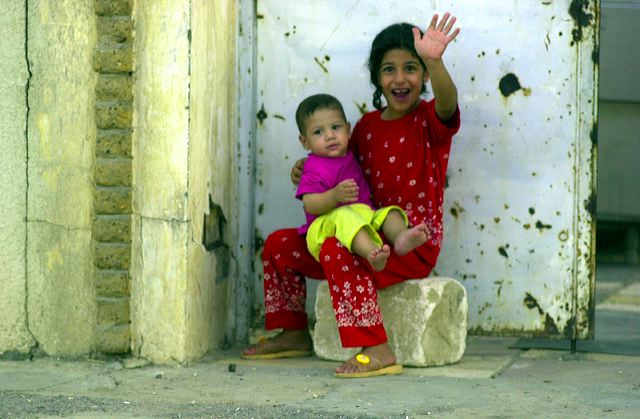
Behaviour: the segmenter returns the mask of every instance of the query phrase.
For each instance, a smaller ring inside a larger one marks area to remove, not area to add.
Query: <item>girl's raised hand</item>
[[[438,23],[438,14],[434,14],[430,23],[422,37],[418,28],[413,28],[414,44],[416,51],[424,60],[440,60],[447,46],[460,32],[460,28],[456,28],[452,33],[451,30],[456,20],[456,17],[447,12]]]

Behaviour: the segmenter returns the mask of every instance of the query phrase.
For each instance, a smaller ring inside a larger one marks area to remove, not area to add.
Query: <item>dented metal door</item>
[[[279,0],[257,0],[256,107],[255,225],[257,243],[275,229],[303,223],[302,205],[295,198],[289,175],[292,162],[306,154],[298,142],[294,114],[298,102],[309,94],[326,91],[340,98],[353,125],[371,105],[372,90],[366,66],[370,43],[377,32],[391,23],[404,20],[424,28],[434,12],[449,11],[457,17],[462,32],[446,52],[444,60],[458,87],[463,125],[452,146],[445,206],[445,243],[434,274],[459,279],[468,290],[470,333],[485,334],[587,338],[592,335],[594,299],[594,239],[598,1],[520,0],[393,1],[359,0],[287,2]],[[254,305],[262,304],[259,275],[256,271]]]

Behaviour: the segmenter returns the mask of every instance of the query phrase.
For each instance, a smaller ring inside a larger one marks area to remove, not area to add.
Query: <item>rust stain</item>
[[[505,98],[512,94],[521,89],[522,87],[516,75],[512,73],[508,73],[508,74],[502,77],[499,83],[499,89],[501,93]]]
[[[569,14],[575,23],[575,27],[572,31],[573,42],[577,43],[582,41],[583,37],[583,28],[590,25],[595,16],[591,13],[588,13],[589,4],[589,0],[573,0],[569,7]]]
[[[560,332],[559,331],[557,327],[553,318],[547,313],[545,319],[544,331],[548,334],[552,335],[556,335]]]
[[[576,336],[576,330],[577,322],[575,316],[572,316],[567,322],[563,331],[563,335],[568,338],[573,340]],[[569,306],[565,307],[566,311],[569,311]]]
[[[465,209],[463,207],[462,208],[458,202],[454,201],[452,206],[450,210],[450,212],[456,219],[461,213],[465,212]]]
[[[504,97],[508,97],[522,88],[520,81],[516,75],[512,73],[508,73],[507,75],[503,76],[498,84],[500,91]]]
[[[524,305],[529,309],[537,309],[540,315],[544,315],[544,312],[537,301],[530,293],[526,292],[525,297],[523,301]]]
[[[264,240],[261,235],[260,231],[257,229],[255,229],[254,248],[255,252],[257,253],[261,251],[262,247],[264,244]]]
[[[261,126],[263,122],[268,116],[264,108],[264,103],[263,105],[262,103],[261,108],[257,115],[256,115],[259,121],[259,122]]]
[[[329,73],[328,69],[327,68],[324,64],[324,63],[320,61],[317,57],[314,57],[314,61],[320,66],[325,73]]]
[[[294,36],[296,33],[296,29],[297,29],[295,25],[294,24],[291,31],[289,31],[285,32],[285,37],[288,37],[293,34]]]
[[[508,73],[500,79],[499,84],[499,89],[502,95],[506,98],[517,91],[522,90],[524,96],[529,97],[532,92],[532,88],[523,87],[520,83],[519,78],[513,73]]]
[[[357,108],[361,115],[366,115],[364,114],[368,113],[368,110],[366,102],[364,102],[361,104],[357,103],[359,102],[354,101],[355,104]]]
[[[592,128],[590,132],[590,137],[593,147],[596,147],[598,143],[598,122],[596,121],[594,121]]]
[[[558,239],[563,242],[567,241],[569,237],[569,234],[567,230],[561,230],[558,235]]]
[[[508,246],[508,244],[505,248],[505,246],[500,246],[498,249],[498,253],[502,256],[506,258],[510,257],[509,256],[506,250],[506,249]]]
[[[549,48],[550,43],[551,45],[551,40],[549,34],[550,33],[547,33],[544,41],[545,47],[548,52]]]
[[[552,227],[552,225],[543,223],[539,220],[538,220],[535,225],[538,230],[542,231],[545,229],[551,229]]]
[[[482,315],[484,311],[492,307],[492,304],[488,302],[485,302],[482,307],[478,310],[478,314],[481,315]]]
[[[585,200],[584,203],[585,208],[592,218],[595,218],[596,214],[596,195],[594,191],[592,191],[588,199]]]

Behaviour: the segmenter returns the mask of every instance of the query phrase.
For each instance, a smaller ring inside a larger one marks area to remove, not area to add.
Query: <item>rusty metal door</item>
[[[301,2],[258,0],[256,4],[255,95],[255,193],[254,218],[257,243],[275,229],[303,223],[302,203],[294,199],[289,174],[292,163],[306,154],[298,142],[294,114],[298,101],[318,91],[334,94],[342,101],[352,126],[370,105],[372,92],[366,67],[370,43],[377,32],[393,22],[406,21],[424,28],[434,12],[449,11],[458,18],[461,33],[445,54],[445,62],[458,87],[462,126],[452,145],[445,202],[445,240],[434,274],[459,279],[468,291],[470,332],[480,334],[587,338],[592,336],[594,305],[594,240],[598,2],[585,0],[439,1],[317,0]],[[262,299],[259,272],[255,272],[253,306],[261,307]]]

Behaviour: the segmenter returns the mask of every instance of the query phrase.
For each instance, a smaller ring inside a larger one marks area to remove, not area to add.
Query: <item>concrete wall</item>
[[[96,38],[93,0],[41,0],[28,2],[28,52],[32,76],[29,83],[28,158],[27,262],[28,316],[29,328],[40,346],[46,353],[73,356],[89,353],[93,350],[96,319],[95,288],[91,236],[95,134],[95,76],[91,60]]]
[[[222,203],[234,190],[232,154],[234,140],[231,125],[233,84],[219,85],[214,78],[217,73],[234,72],[235,65],[228,56],[235,31],[234,1],[212,2],[181,0],[160,0],[152,2],[136,2],[134,11],[135,29],[134,59],[135,63],[133,162],[132,288],[131,292],[132,352],[158,362],[186,362],[196,359],[219,344],[223,337],[229,293],[229,283],[219,276],[219,264],[223,262],[216,252],[206,250],[203,244],[204,217],[210,213],[209,199],[220,205],[217,217],[221,221],[228,205]]]
[[[29,76],[25,54],[25,1],[5,1],[0,16],[0,48],[3,58],[0,62],[0,168],[0,197],[0,236],[3,244],[0,250],[0,290],[0,354],[13,351],[20,353],[28,352],[34,341],[28,329],[26,306],[27,297],[26,266],[26,177],[27,149],[25,143],[25,136],[27,109],[26,90]]]

